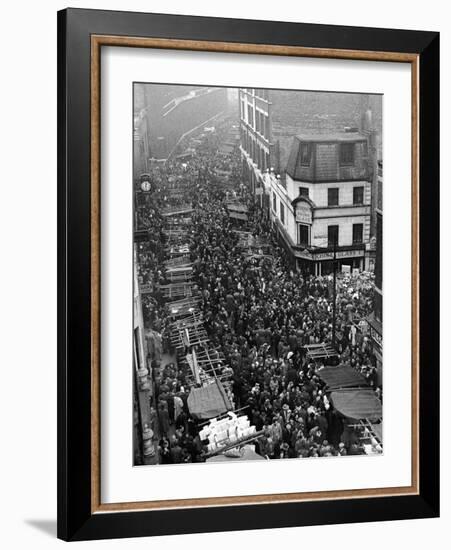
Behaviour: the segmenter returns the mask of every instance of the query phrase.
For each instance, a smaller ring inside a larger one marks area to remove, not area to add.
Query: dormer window
[[[301,143],[300,150],[300,160],[301,166],[310,166],[311,160],[311,144],[309,143]]]
[[[355,147],[355,143],[341,143],[340,146],[340,166],[350,166],[354,165]]]

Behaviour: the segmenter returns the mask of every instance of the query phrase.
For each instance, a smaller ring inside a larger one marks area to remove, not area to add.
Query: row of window
[[[310,246],[310,235],[309,237],[310,226],[305,224],[298,224],[298,244],[302,246]],[[339,241],[339,225],[328,225],[328,246],[333,248],[334,244],[338,245]],[[363,244],[363,223],[353,223],[352,245]],[[285,207],[281,199],[279,202],[279,218],[282,224],[285,225]],[[277,214],[277,198],[275,192],[273,195],[273,211]]]
[[[364,186],[354,186],[353,189],[353,205],[364,205]],[[328,188],[328,206],[340,206],[339,195],[339,188]],[[299,196],[305,197],[309,197],[309,188],[305,187],[299,187]]]
[[[266,139],[269,140],[269,117],[259,110],[257,108],[255,111],[255,130]],[[251,104],[247,104],[247,121],[250,126],[254,129],[254,109]],[[241,102],[241,118],[244,119],[244,102]]]
[[[247,107],[248,115],[247,120],[249,125],[253,127],[254,126],[253,107],[251,104],[248,104]]]
[[[353,166],[355,161],[355,143],[339,143],[339,162],[341,166]],[[301,166],[309,167],[311,165],[312,151],[312,143],[301,143],[300,150],[300,162]]]
[[[242,146],[249,156],[250,156],[254,163],[256,163],[259,169],[263,171],[270,168],[270,157],[269,153],[265,151],[265,149],[258,145],[258,144],[242,126],[240,130],[241,136],[241,142]]]
[[[298,235],[298,245],[306,247],[310,245],[310,226],[303,224],[299,224]],[[332,247],[339,244],[339,225],[328,225],[328,246]],[[359,245],[363,243],[363,223],[353,223],[352,242],[353,245]]]
[[[255,111],[256,117],[256,125],[255,127],[257,132],[261,134],[265,139],[270,139],[268,138],[269,134],[269,117],[267,116],[262,112],[258,110]]]

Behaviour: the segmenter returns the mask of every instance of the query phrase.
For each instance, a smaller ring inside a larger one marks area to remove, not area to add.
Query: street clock
[[[147,192],[149,192],[151,188],[151,184],[150,181],[146,180],[144,181],[142,181],[141,186],[142,191]]]

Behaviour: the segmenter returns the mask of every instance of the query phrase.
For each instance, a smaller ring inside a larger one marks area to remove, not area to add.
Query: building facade
[[[353,132],[313,135],[308,134],[296,136],[293,140],[284,179],[269,176],[270,198],[270,215],[284,245],[298,268],[306,272],[318,275],[329,274],[333,269],[334,254],[340,270],[347,271],[367,269],[366,260],[370,237],[371,205],[371,184],[368,166],[368,141],[366,136]]]
[[[153,396],[153,387],[151,375],[142,308],[141,293],[141,286],[138,276],[136,243],[134,249],[134,274],[133,297],[133,358],[134,380],[133,402],[134,408],[134,464],[152,464],[155,460],[155,450],[153,440],[153,433],[150,428],[151,420],[150,404]]]
[[[373,353],[376,360],[376,364],[380,378],[382,377],[383,350],[382,351],[383,331],[383,295],[382,291],[383,287],[383,199],[382,191],[383,185],[383,166],[382,161],[379,161],[378,166],[377,194],[376,211],[376,243],[375,266],[374,270],[375,278],[374,309],[374,313],[368,318],[370,335],[373,348]]]
[[[133,140],[133,173],[134,181],[138,181],[143,174],[147,173],[149,169],[150,149],[150,139],[148,129],[148,123],[145,108],[141,108],[136,110],[135,109],[134,117]]]
[[[270,91],[265,89],[241,88],[239,92],[240,138],[240,149],[241,153],[243,178],[248,182],[251,192],[256,195],[263,201],[264,174],[270,170],[271,166],[271,103],[269,97]]]
[[[239,92],[240,136],[243,179],[272,222],[281,244],[285,247],[295,267],[317,275],[331,273],[334,255],[342,271],[373,270],[375,262],[375,191],[377,175],[377,158],[381,152],[382,104],[380,98],[357,94],[345,94],[337,98],[337,94],[242,88]]]

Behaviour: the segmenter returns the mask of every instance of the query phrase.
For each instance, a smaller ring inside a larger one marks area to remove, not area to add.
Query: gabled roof
[[[308,197],[304,196],[298,196],[291,203],[294,208],[298,202],[306,202],[312,209],[316,208],[316,206],[314,202]]]

